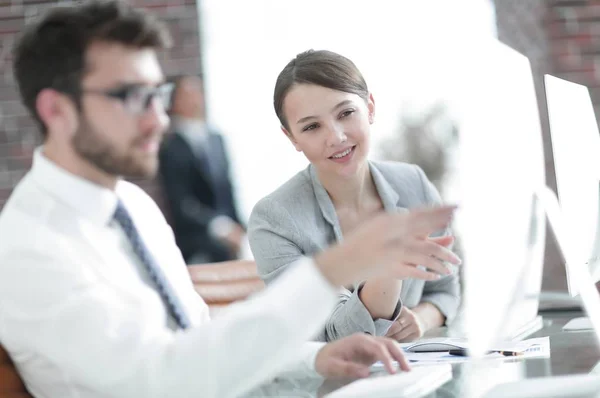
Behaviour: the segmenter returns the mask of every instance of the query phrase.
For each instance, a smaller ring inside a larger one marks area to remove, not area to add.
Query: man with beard
[[[366,336],[353,336],[325,346],[305,343],[323,324],[334,305],[339,287],[375,276],[437,278],[437,274],[419,269],[414,264],[424,264],[439,274],[444,272],[443,260],[451,260],[451,254],[425,237],[449,223],[453,209],[448,207],[375,217],[340,244],[310,259],[303,259],[275,284],[251,300],[234,306],[216,320],[210,322],[206,305],[195,291],[172,233],[156,204],[141,190],[120,177],[152,177],[157,171],[159,142],[169,122],[164,109],[170,94],[155,52],[169,45],[165,27],[146,14],[118,1],[91,1],[76,6],[55,8],[37,22],[27,26],[14,51],[14,69],[22,100],[43,131],[44,143],[34,154],[32,169],[17,186],[0,215],[0,341],[14,361],[33,396],[54,397],[236,397],[285,370],[311,371],[326,376],[367,376],[372,362],[382,359],[391,372],[394,358],[406,369],[405,359],[391,340]]]

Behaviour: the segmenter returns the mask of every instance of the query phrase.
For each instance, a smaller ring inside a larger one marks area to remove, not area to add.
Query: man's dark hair
[[[27,26],[14,48],[14,72],[23,103],[40,126],[43,134],[46,135],[46,127],[36,111],[36,98],[43,89],[50,88],[70,96],[79,108],[81,104],[81,82],[86,72],[86,52],[90,45],[96,42],[116,43],[135,48],[146,48],[165,49],[171,46],[171,37],[165,25],[149,14],[118,0],[91,0],[79,5],[55,7],[33,24]]]

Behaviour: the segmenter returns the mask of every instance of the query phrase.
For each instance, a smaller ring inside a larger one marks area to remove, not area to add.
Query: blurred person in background
[[[290,61],[277,78],[274,93],[274,107],[284,132],[296,150],[302,152],[310,162],[309,166],[255,205],[249,221],[249,241],[261,277],[268,284],[273,283],[288,267],[300,258],[318,253],[332,244],[343,241],[346,236],[368,220],[380,214],[402,212],[414,207],[435,205],[441,202],[438,192],[418,166],[399,162],[382,162],[368,160],[371,127],[375,119],[375,102],[362,75],[352,61],[334,52],[308,50]],[[376,278],[359,282],[344,289],[318,340],[331,341],[359,332],[380,336],[388,335],[401,342],[419,339],[427,330],[443,325],[455,317],[460,301],[459,279],[449,266],[439,280]],[[448,231],[436,231],[439,235],[430,241],[448,247],[454,242]],[[445,259],[456,264],[458,260],[448,249]],[[429,260],[414,265],[428,266]]]
[[[215,128],[206,123],[202,81],[198,76],[186,75],[174,79],[175,87],[171,104],[171,129],[174,134],[167,135],[160,151],[160,174],[170,213],[176,241],[187,263],[192,264],[226,261],[236,259],[245,238],[245,230],[240,221],[236,207],[226,148],[223,138]]]
[[[27,25],[15,46],[13,68],[22,101],[44,134],[44,144],[35,151],[32,168],[14,190],[0,215],[0,341],[14,362],[32,396],[52,398],[141,397],[188,397],[221,398],[238,397],[287,370],[309,375],[359,377],[369,376],[369,366],[380,359],[393,374],[393,358],[407,371],[408,367],[400,350],[392,340],[359,334],[327,345],[306,341],[320,329],[335,303],[339,287],[357,280],[378,276],[436,278],[436,274],[412,267],[415,258],[444,258],[444,252],[421,238],[451,222],[452,206],[378,217],[346,237],[346,241],[312,258],[301,259],[289,273],[250,300],[230,306],[218,319],[210,320],[207,305],[196,292],[170,228],[158,207],[146,193],[121,177],[151,178],[157,173],[159,144],[169,122],[165,110],[171,96],[171,85],[165,82],[156,51],[169,47],[170,36],[161,22],[123,2],[90,0],[75,6],[56,7],[34,23]],[[441,271],[442,263],[431,263],[433,270]]]

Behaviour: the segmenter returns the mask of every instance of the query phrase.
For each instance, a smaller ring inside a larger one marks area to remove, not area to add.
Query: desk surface
[[[548,312],[544,314],[544,328],[527,338],[550,336],[551,354],[550,358],[538,358],[508,362],[494,362],[489,364],[489,368],[478,366],[477,372],[485,377],[478,377],[493,385],[525,378],[588,373],[600,362],[600,351],[593,332],[585,331],[563,332],[561,327],[574,317],[584,316],[581,312]],[[250,397],[320,397],[347,384],[353,380],[324,380],[316,377],[307,379],[281,378],[259,388],[245,396]],[[453,368],[453,379],[442,386],[433,394],[427,397],[444,398],[451,398],[464,396],[465,383],[468,372],[467,364],[455,364]],[[433,335],[444,335],[441,329]],[[375,374],[370,377],[376,377],[381,374]]]

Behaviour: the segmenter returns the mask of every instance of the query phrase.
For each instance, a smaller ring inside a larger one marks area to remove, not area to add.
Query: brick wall
[[[543,78],[546,73],[588,86],[595,107],[596,117],[600,119],[600,0],[495,0],[498,34],[499,39],[528,57],[532,65],[539,105],[543,134],[547,184],[556,191],[556,185]],[[564,261],[559,253],[550,231],[548,231],[544,275],[544,289],[553,290],[565,290],[567,286]]]
[[[21,31],[24,25],[39,16],[41,12],[54,5],[72,3],[71,1],[25,0],[1,0],[0,5],[0,209],[2,208],[12,189],[30,167],[33,149],[41,143],[41,137],[25,109],[20,103],[11,69],[11,49],[17,33]],[[147,8],[167,22],[174,39],[174,47],[167,53],[160,55],[166,75],[201,72],[201,65],[198,18],[196,0],[130,0],[133,5]],[[156,181],[135,181],[162,205],[163,202]]]
[[[550,45],[551,66],[553,75],[587,86],[595,109],[596,119],[600,121],[600,0],[546,0],[547,10],[544,22],[546,32]],[[596,285],[600,291],[600,281]]]
[[[594,103],[597,117],[600,116],[600,0],[547,0],[549,5],[546,21],[546,29],[551,42],[551,53],[553,61],[553,71],[556,76],[588,86]]]

